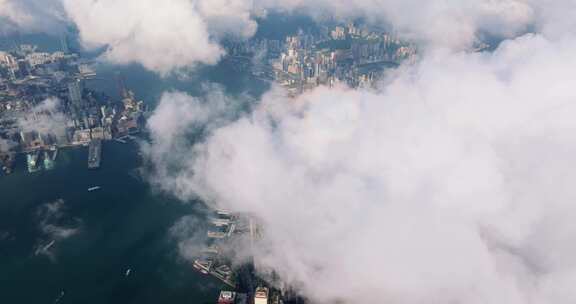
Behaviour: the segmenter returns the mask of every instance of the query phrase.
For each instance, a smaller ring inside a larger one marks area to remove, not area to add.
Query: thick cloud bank
[[[335,16],[343,20],[362,17],[372,23],[389,25],[403,36],[437,46],[466,48],[475,42],[479,34],[487,34],[499,37],[508,37],[527,30],[532,26],[539,26],[542,18],[553,19],[574,7],[566,1],[560,1],[510,0],[497,1],[491,0],[436,1],[406,0],[317,0],[313,1],[295,0],[169,0],[165,1],[143,0],[0,0],[0,18],[12,25],[24,28],[44,29],[50,31],[52,27],[38,26],[51,22],[62,21],[62,16],[67,16],[67,22],[75,25],[78,29],[84,45],[88,47],[108,47],[104,57],[114,63],[139,63],[151,70],[164,74],[180,68],[203,64],[214,64],[225,54],[220,44],[221,39],[228,36],[248,38],[255,34],[257,27],[256,17],[265,16],[267,11],[299,12],[317,17]]]
[[[571,75],[576,67],[576,39],[567,31],[562,38],[530,34],[506,41],[493,52],[477,53],[446,51],[429,51],[416,66],[403,67],[391,74],[377,91],[356,91],[345,88],[319,88],[293,99],[286,97],[281,88],[264,95],[260,108],[251,115],[212,130],[206,139],[187,150],[181,147],[188,144],[185,130],[199,121],[205,111],[193,111],[191,118],[173,114],[184,107],[174,98],[164,98],[151,120],[152,149],[148,151],[159,171],[168,168],[170,173],[157,176],[156,183],[185,200],[199,196],[211,205],[252,214],[263,222],[265,234],[255,251],[258,268],[264,272],[274,269],[283,283],[296,287],[314,303],[369,303],[573,303],[576,299],[573,283],[576,278],[574,217],[576,192],[574,187],[576,159],[576,84]],[[179,155],[177,167],[169,154],[177,151],[187,151]],[[178,127],[172,129],[157,121],[177,121]],[[188,107],[196,107],[194,99]]]
[[[15,31],[51,31],[56,30],[64,18],[61,6],[59,0],[0,0],[0,35],[9,34]]]
[[[105,0],[101,1],[83,0],[64,0],[64,5],[69,16],[78,27],[83,42],[88,46],[108,46],[105,57],[112,62],[124,64],[136,62],[151,70],[166,73],[175,68],[183,67],[198,63],[213,64],[217,62],[224,52],[217,43],[212,41],[208,32],[208,27],[192,1],[186,0],[156,1],[152,0],[131,0],[123,1]]]
[[[336,16],[336,18],[364,18],[373,23],[391,25],[393,29],[403,36],[437,46],[466,48],[476,41],[477,35],[481,32],[498,36],[510,36],[522,31],[535,22],[534,7],[528,0],[505,0],[501,1],[483,0],[439,1],[405,0],[318,0],[314,1],[300,0],[261,0],[259,4],[265,7],[277,9],[292,10],[296,9],[317,16]]]
[[[15,146],[16,148],[16,143],[8,139],[0,138],[0,153],[4,152],[8,152],[14,148]]]

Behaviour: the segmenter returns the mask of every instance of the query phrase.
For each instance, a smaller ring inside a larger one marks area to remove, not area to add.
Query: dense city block
[[[91,157],[89,167],[96,168],[100,165],[101,141],[116,139],[121,141],[125,137],[139,132],[142,126],[145,107],[143,102],[136,99],[134,93],[125,88],[121,75],[116,78],[120,92],[120,100],[89,89],[86,84],[96,78],[96,74],[92,68],[90,62],[69,51],[63,38],[62,51],[50,53],[37,51],[37,47],[33,45],[17,45],[8,52],[0,52],[0,159],[4,173],[11,173],[16,153],[26,153],[28,170],[32,173],[43,168],[48,170],[53,167],[58,148],[89,145]]]

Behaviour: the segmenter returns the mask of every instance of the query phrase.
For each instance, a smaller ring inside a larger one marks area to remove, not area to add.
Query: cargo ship
[[[100,167],[101,159],[102,148],[102,144],[101,140],[91,140],[89,144],[88,169],[96,169]]]
[[[204,274],[209,274],[210,271],[213,264],[213,262],[211,259],[205,258],[199,258],[201,259],[196,259],[193,263],[193,267],[199,271]]]

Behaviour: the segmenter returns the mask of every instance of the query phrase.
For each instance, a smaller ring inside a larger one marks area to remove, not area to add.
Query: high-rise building
[[[82,91],[81,87],[80,82],[79,80],[76,80],[69,83],[68,86],[69,99],[73,105],[78,106],[81,104],[82,100]]]
[[[268,297],[269,291],[267,287],[260,287],[256,288],[254,299],[254,304],[268,304]]]
[[[70,50],[68,42],[68,38],[66,34],[62,34],[60,38],[61,50],[64,54],[66,54],[70,53]]]

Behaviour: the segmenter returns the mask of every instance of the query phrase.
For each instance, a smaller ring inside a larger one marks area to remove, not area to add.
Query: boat
[[[88,191],[91,192],[97,190],[98,190],[102,187],[98,186],[96,186],[88,188]]]
[[[47,244],[42,250],[45,251],[49,250],[55,243],[55,240],[53,240]]]
[[[55,244],[55,240],[52,240],[47,244],[41,247],[36,249],[34,254],[36,255],[48,253],[48,250]]]
[[[131,273],[131,269],[130,268],[126,270],[125,275],[125,276],[129,276]]]
[[[199,271],[204,274],[209,274],[211,268],[214,262],[208,259],[196,259],[193,263],[193,267]]]

